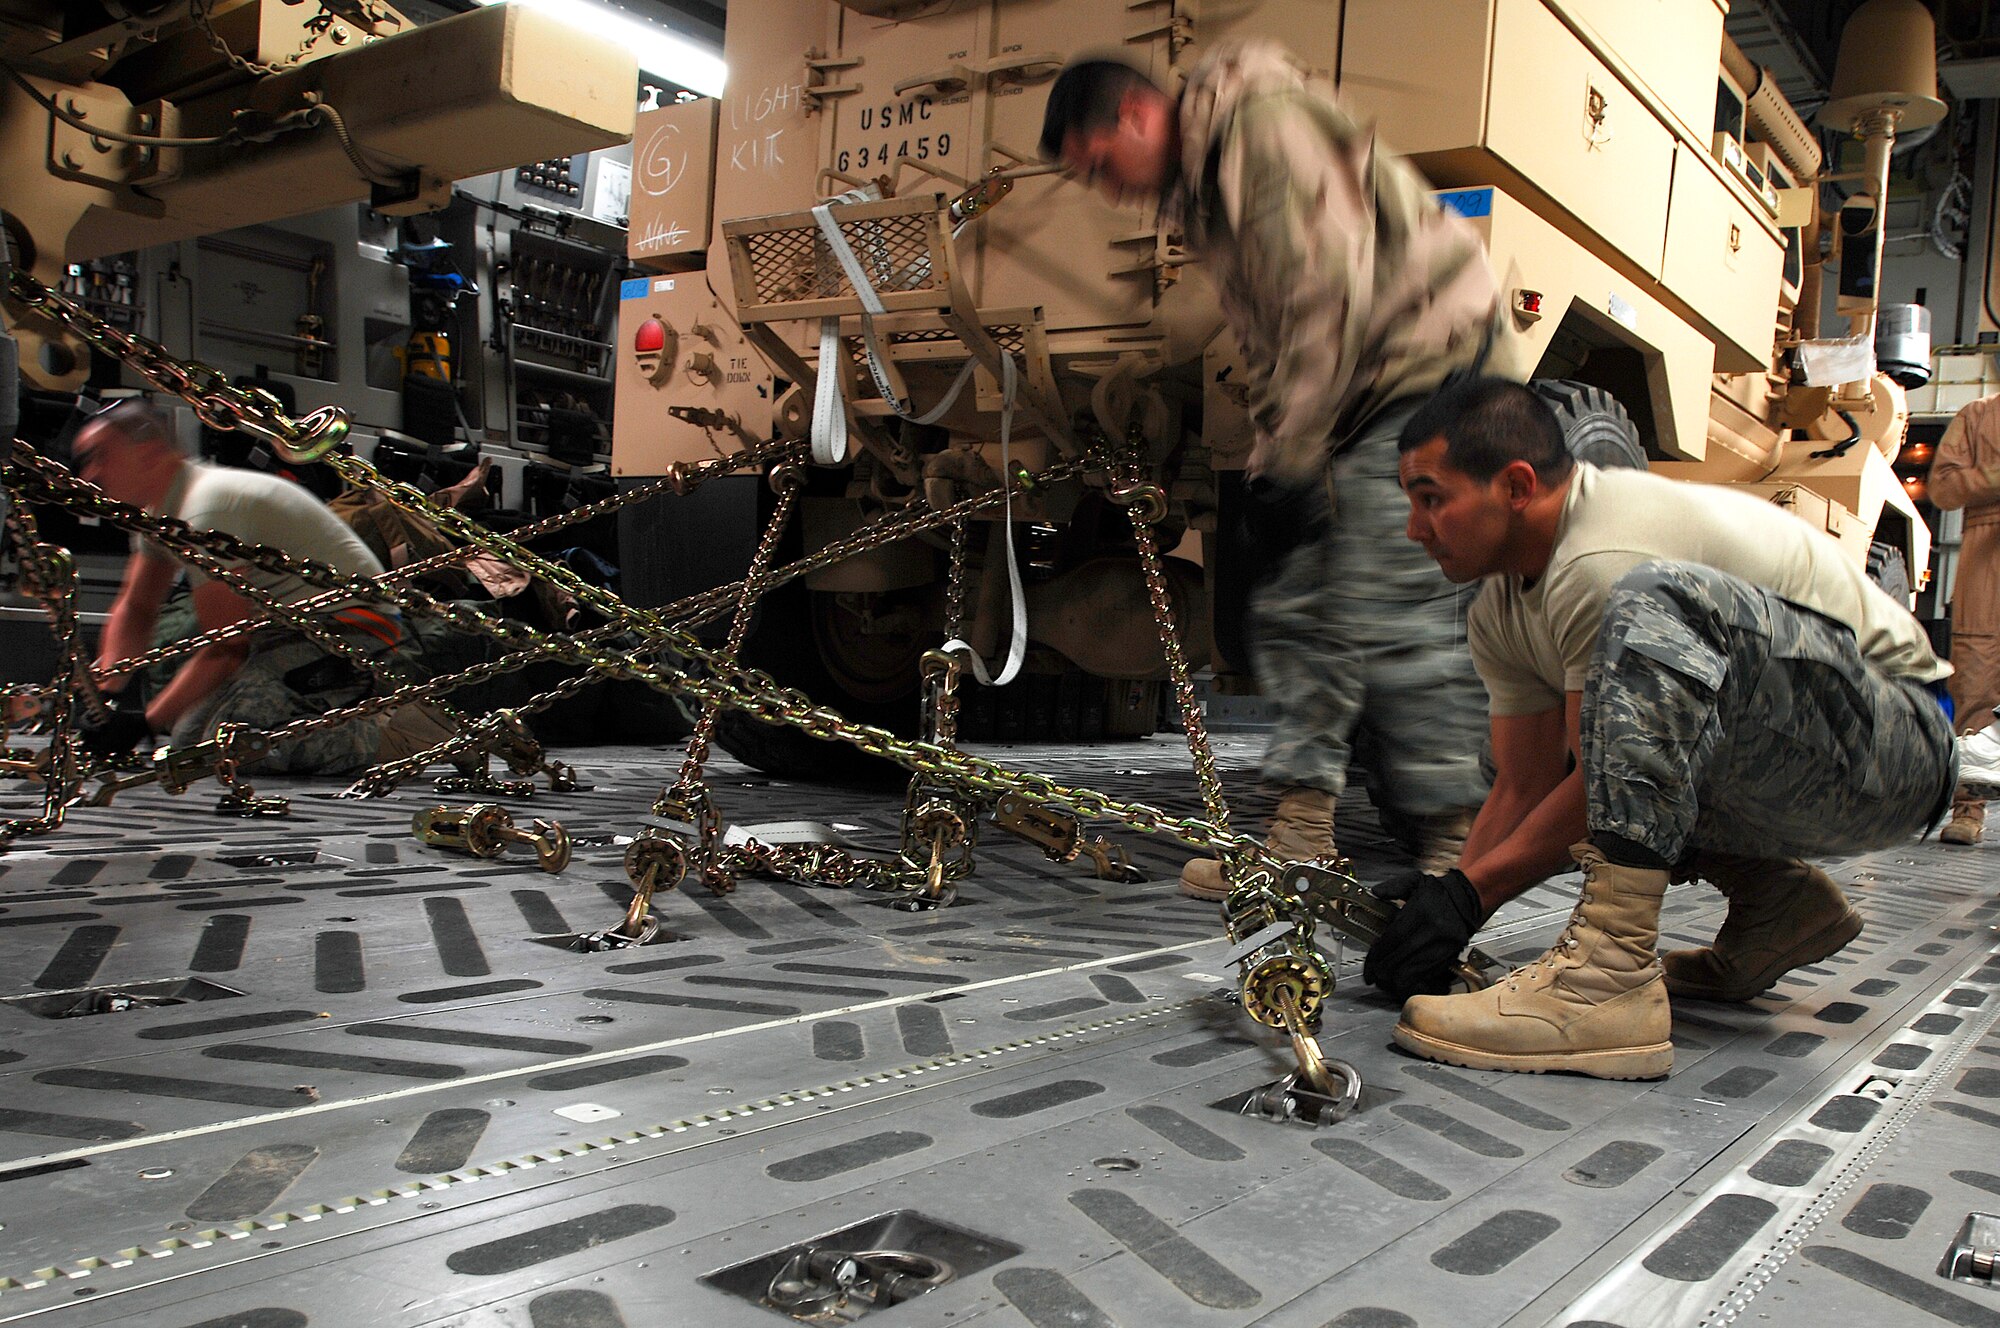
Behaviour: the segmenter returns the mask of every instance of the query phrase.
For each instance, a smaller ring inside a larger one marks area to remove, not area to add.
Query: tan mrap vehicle
[[[1168,497],[1173,597],[1194,658],[1226,682],[1243,664],[1237,628],[1208,609],[1244,598],[1226,531],[1250,437],[1233,347],[1202,275],[1147,209],[1112,209],[1034,157],[1047,81],[1071,56],[1112,49],[1169,85],[1208,46],[1240,35],[1273,38],[1336,78],[1346,103],[1417,163],[1485,236],[1510,315],[1494,366],[1545,386],[1585,452],[1693,479],[1748,484],[1835,535],[1859,561],[1887,540],[1921,576],[1930,536],[1890,468],[1904,429],[1903,390],[1872,368],[1873,297],[1840,294],[1854,344],[1819,343],[1819,140],[1726,37],[1717,0],[1484,0],[1272,0],[1252,5],[999,0],[936,2],[736,0],[728,29],[729,95],[643,114],[636,136],[631,256],[658,274],[626,283],[620,339],[614,468],[633,477],[720,455],[772,430],[805,437],[825,346],[840,357],[831,385],[853,452],[815,473],[796,540],[810,550],[878,518],[993,488],[1003,464],[1037,469],[1098,439],[1129,440]],[[1014,545],[1026,562],[1027,679],[1016,700],[969,699],[964,736],[1081,739],[1151,728],[1164,664],[1145,590],[1102,476],[1045,487],[1013,505]],[[912,722],[921,654],[945,629],[943,537],[887,543],[815,573],[768,601],[752,659],[877,722]],[[1869,143],[1865,200],[1881,192],[1892,135],[1941,109],[1889,78],[1829,108]],[[964,639],[989,660],[1006,650],[1014,608],[999,542],[974,555]],[[733,720],[724,737],[752,763],[803,774],[823,745]],[[1846,272],[1872,271],[1881,231],[1848,224]],[[864,276],[859,290],[825,237],[836,222]],[[942,404],[968,364],[971,387]],[[824,215],[813,206],[858,190]]]

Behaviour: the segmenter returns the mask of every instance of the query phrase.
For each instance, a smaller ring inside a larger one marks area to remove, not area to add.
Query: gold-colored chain
[[[960,703],[957,693],[965,663],[954,653],[939,650],[925,653],[924,660],[926,737],[945,746],[956,746],[958,712]],[[963,640],[966,597],[966,571],[970,524],[965,518],[951,522],[948,572],[945,602],[947,640]]]
[[[173,553],[234,591],[277,620],[387,689],[366,709],[353,708],[298,720],[284,730],[288,737],[298,737],[404,704],[405,696],[419,687],[394,661],[359,646],[317,618],[280,599],[244,573],[245,566],[276,576],[298,575],[302,567],[332,572],[331,567],[293,558],[281,550],[245,543],[221,532],[195,532],[184,523],[168,518],[153,518],[129,505],[115,502],[52,461],[17,441],[4,475],[5,485],[18,506],[42,498],[93,515],[119,528],[157,540]],[[349,579],[335,602],[374,597],[377,582],[365,577]]]
[[[290,572],[317,586],[387,599],[409,612],[437,617],[458,630],[485,635],[517,649],[537,649],[605,676],[628,678],[711,705],[722,705],[905,765],[935,786],[972,799],[1010,794],[1067,810],[1080,819],[1116,819],[1139,833],[1170,836],[1185,844],[1217,852],[1236,869],[1233,902],[1252,893],[1308,931],[1312,917],[1272,887],[1281,866],[1258,842],[1232,832],[1183,660],[1175,678],[1209,818],[1171,816],[1157,807],[1059,783],[1044,775],[1012,770],[937,742],[907,741],[875,726],[859,724],[702,645],[665,614],[640,610],[453,510],[436,508],[412,487],[389,480],[361,459],[332,453],[347,427],[339,412],[320,412],[292,421],[269,394],[231,387],[218,370],[175,362],[158,344],[127,336],[17,270],[10,277],[11,292],[119,358],[148,382],[188,399],[202,418],[219,428],[241,428],[270,439],[289,460],[325,460],[349,482],[382,492],[396,505],[432,518],[441,528],[571,592],[581,604],[675,652],[686,664],[638,660],[574,638],[555,638],[464,606],[445,603],[412,586],[379,584],[213,532],[198,534],[179,522],[150,522],[141,514],[94,493],[71,490],[66,498],[132,528],[169,529],[218,563],[231,558]],[[1149,578],[1149,593],[1171,655],[1178,650],[1163,582]],[[1298,1016],[1311,1017],[1319,1004],[1309,985],[1296,994]],[[1128,460],[1113,469],[1132,487]],[[45,473],[39,477],[58,490],[62,484]]]
[[[44,594],[40,588],[41,582],[33,570],[37,564],[31,551],[49,548],[41,543],[38,522],[32,508],[10,490],[6,492],[8,509],[6,519],[27,583],[26,589],[42,600],[53,621],[59,621],[61,596],[51,592]],[[109,716],[109,705],[86,663],[72,673],[71,685],[75,687],[85,715],[93,723],[103,722]],[[73,613],[73,603],[68,611]]]
[[[52,832],[62,824],[66,809],[82,783],[75,747],[75,700],[72,687],[56,686],[49,720],[52,726],[42,816],[0,820],[0,852],[24,835]],[[56,676],[60,679],[74,679],[83,667],[82,635],[76,612],[76,569],[69,551],[55,546],[37,543],[17,545],[18,555],[48,609],[62,648]]]
[[[774,447],[746,449],[697,465],[674,464],[668,475],[597,501],[548,516],[514,530],[514,538],[525,542],[611,513],[623,507],[669,494],[683,496],[710,479],[752,466],[800,461],[808,454],[804,444],[785,444]],[[127,674],[178,660],[206,646],[247,636],[277,625],[274,619],[254,615],[212,630],[179,639],[103,666],[102,674]],[[481,551],[465,544],[386,571],[378,582],[410,581],[457,564]],[[344,592],[328,591],[294,603],[293,608],[300,613],[322,613],[347,598]]]
[[[1149,601],[1169,671],[1184,732],[1206,810],[1212,823],[1227,828],[1230,813],[1175,619],[1154,526],[1167,515],[1167,498],[1158,485],[1143,480],[1136,459],[1128,454],[1120,458],[1116,467],[1120,483],[1110,491],[1112,500],[1127,507]]]
[[[47,286],[17,266],[7,273],[7,292],[22,305],[51,320],[115,358],[154,387],[186,400],[205,425],[222,432],[241,430],[271,441],[287,459],[296,462],[320,459],[346,438],[349,428],[347,416],[336,408],[323,407],[293,421],[277,397],[264,389],[244,389],[230,383],[227,373],[212,366],[177,359],[156,341],[119,328]]]
[[[683,764],[674,786],[663,791],[654,808],[655,815],[677,819],[694,827],[698,838],[692,861],[712,893],[721,894],[734,890],[736,878],[724,862],[720,817],[704,775],[712,738],[723,707],[713,701],[704,706],[689,738]],[[803,488],[803,471],[797,466],[783,466],[772,472],[770,481],[778,502],[752,555],[722,652],[732,662],[739,658],[752,620],[761,587]]]

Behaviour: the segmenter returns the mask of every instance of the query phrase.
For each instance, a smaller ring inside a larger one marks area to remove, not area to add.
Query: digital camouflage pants
[[[1395,812],[1420,818],[1477,807],[1485,794],[1478,756],[1487,731],[1486,696],[1464,642],[1464,616],[1477,586],[1455,587],[1405,532],[1409,507],[1397,479],[1397,434],[1415,404],[1372,422],[1332,463],[1332,519],[1323,537],[1294,549],[1252,599],[1251,662],[1261,688],[1275,703],[1279,716],[1261,770],[1270,782],[1342,793],[1358,741],[1369,752],[1373,791]]]
[[[1951,726],[1936,699],[1918,682],[1887,677],[1862,656],[1851,628],[1728,574],[1693,564],[1653,561],[1632,570],[1612,589],[1582,701],[1581,733],[1590,829],[1630,840],[1677,864],[1696,848],[1774,860],[1882,848],[1928,829],[1944,811],[1956,778]]]
[[[219,724],[233,722],[268,731],[351,704],[373,693],[372,680],[302,636],[269,628],[257,635],[241,667],[176,725],[170,740],[174,746],[191,745],[212,738]],[[343,775],[357,773],[373,764],[382,742],[383,725],[375,719],[361,719],[277,745],[256,766],[261,773]]]

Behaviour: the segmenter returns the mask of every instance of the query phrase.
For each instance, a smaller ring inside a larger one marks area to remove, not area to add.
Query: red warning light
[[[667,328],[663,321],[656,317],[651,317],[639,325],[634,334],[633,348],[635,353],[659,353],[664,351],[667,339]]]

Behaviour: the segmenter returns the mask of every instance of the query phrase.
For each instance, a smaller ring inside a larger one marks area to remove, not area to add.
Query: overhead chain
[[[514,539],[526,541],[603,516],[627,506],[669,494],[683,497],[708,479],[749,467],[803,460],[809,451],[805,444],[785,444],[773,447],[749,448],[698,465],[672,464],[668,476],[639,485],[597,501],[545,517],[514,530]],[[134,672],[179,659],[204,647],[251,635],[277,624],[273,619],[253,615],[207,632],[184,637],[104,666],[99,672],[109,675]],[[396,582],[411,580],[450,567],[482,552],[476,546],[462,545],[386,571],[377,581]],[[326,592],[294,603],[293,608],[301,613],[319,613],[348,598],[343,592]]]
[[[302,23],[308,35],[297,51],[274,64],[252,60],[237,53],[213,25],[213,10],[217,0],[192,0],[188,8],[191,17],[210,46],[236,70],[257,77],[269,76],[297,66],[308,54],[321,37],[337,23],[338,17],[323,3],[318,6],[318,13]],[[371,27],[388,21],[391,15],[378,5],[363,3],[364,17]]]

